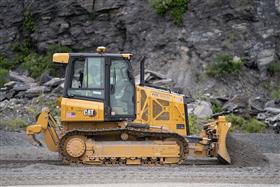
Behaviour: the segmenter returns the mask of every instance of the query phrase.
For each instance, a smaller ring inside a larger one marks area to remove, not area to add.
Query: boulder
[[[275,0],[275,5],[276,9],[280,15],[280,0]]]
[[[59,86],[54,89],[53,89],[52,93],[57,94],[61,94],[59,95],[63,94],[64,87],[64,83],[60,84]]]
[[[48,87],[52,87],[52,88],[57,86],[64,82],[64,79],[62,78],[52,78],[51,80],[43,84],[44,86]]]
[[[0,111],[2,111],[9,105],[9,101],[7,100],[3,100],[5,101],[0,102]]]
[[[263,97],[257,97],[253,98],[249,98],[248,104],[251,111],[251,113],[257,114],[258,113],[259,113],[263,111],[265,102],[262,98]]]
[[[214,114],[213,113],[211,106],[211,103],[204,101],[197,101],[194,103],[188,104],[188,112],[193,114],[197,116],[197,117],[204,118],[209,117]]]
[[[174,84],[173,80],[167,77],[167,76],[157,72],[149,70],[145,70],[145,73],[144,78],[146,83],[152,84],[160,86],[165,86],[169,87]],[[140,75],[137,75],[135,78],[135,83],[138,84],[140,83]]]
[[[25,91],[30,88],[30,86],[26,84],[19,83],[17,84],[13,87],[13,90],[17,92],[24,91]]]
[[[5,98],[9,100],[9,99],[13,98],[16,94],[16,91],[12,90],[10,90],[6,92],[5,97]]]
[[[6,87],[1,87],[0,90],[0,92],[3,92],[8,90],[8,88]]]
[[[258,55],[257,58],[257,62],[258,68],[260,72],[262,77],[265,77],[267,73],[267,68],[270,63],[274,62],[275,58],[275,50],[273,49],[264,49],[266,50],[262,50]]]
[[[280,113],[276,115],[268,118],[265,120],[272,122],[270,123],[280,122]]]
[[[48,73],[44,73],[40,76],[39,80],[39,84],[41,85],[51,80],[52,78]]]
[[[235,96],[227,102],[226,102],[222,108],[223,111],[238,113],[242,113],[241,114],[245,112],[245,111],[248,107],[248,98],[243,96],[237,95]]]
[[[266,107],[268,108],[263,109],[267,112],[271,112],[270,113],[276,114],[280,113],[280,108]]]
[[[9,71],[9,78],[11,81],[15,81],[25,83],[34,83],[35,81],[33,78],[25,76],[26,75],[19,75],[17,72]]]
[[[0,92],[0,102],[6,99],[6,92]]]
[[[280,108],[280,101],[278,100],[271,100],[267,102],[266,102],[264,107],[267,108],[271,108],[269,107],[276,108]]]
[[[24,96],[28,98],[31,98],[36,97],[44,93],[50,92],[50,88],[49,88],[45,86],[35,86],[37,87],[32,87],[25,92]]]
[[[11,81],[6,83],[3,85],[9,89],[11,89],[18,83],[16,81]]]

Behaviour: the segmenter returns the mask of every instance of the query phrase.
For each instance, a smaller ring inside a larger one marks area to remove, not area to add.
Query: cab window
[[[111,114],[112,116],[117,115],[134,115],[134,91],[135,93],[134,83],[130,76],[129,67],[128,63],[125,60],[121,59],[112,59],[111,61],[110,74],[110,85],[111,89],[110,96]]]
[[[104,58],[100,57],[88,57],[90,58],[78,59],[77,59],[73,61],[72,70],[73,68],[70,87],[68,90],[68,95],[71,96],[76,97],[74,96],[81,97],[88,97],[100,99],[104,99],[104,83],[105,79],[104,74]]]

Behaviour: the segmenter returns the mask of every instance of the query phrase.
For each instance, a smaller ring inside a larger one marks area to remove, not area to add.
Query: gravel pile
[[[278,134],[271,133],[269,134],[264,134],[256,133],[248,134],[240,133],[236,133],[232,136],[239,140],[253,146],[259,151],[263,153],[280,153],[280,135]]]
[[[232,161],[232,166],[237,167],[258,167],[256,166],[262,167],[269,166],[269,162],[265,155],[261,152],[256,147],[245,142],[230,134],[227,139],[227,148]]]

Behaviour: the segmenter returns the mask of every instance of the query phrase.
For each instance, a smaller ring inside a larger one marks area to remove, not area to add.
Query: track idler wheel
[[[85,152],[86,150],[85,137],[81,136],[75,136],[68,138],[68,139],[65,144],[65,149],[67,154],[72,157],[74,158],[78,158],[82,156]]]

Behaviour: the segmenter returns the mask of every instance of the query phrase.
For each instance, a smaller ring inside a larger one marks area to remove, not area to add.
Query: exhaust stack
[[[140,86],[144,86],[145,82],[145,57],[143,57],[140,62]]]

